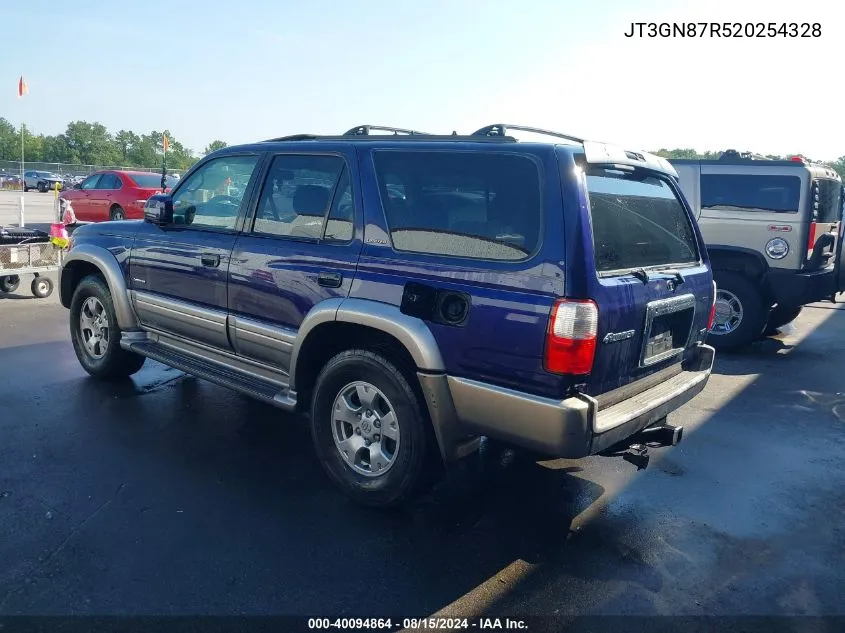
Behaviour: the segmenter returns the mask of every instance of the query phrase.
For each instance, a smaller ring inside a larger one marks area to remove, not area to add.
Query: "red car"
[[[60,197],[70,201],[77,220],[83,222],[95,222],[131,219],[143,219],[143,210],[145,202],[150,196],[161,192],[161,174],[131,171],[118,171],[108,170],[93,173],[71,189],[61,193]],[[168,176],[165,184],[167,192],[177,182]]]

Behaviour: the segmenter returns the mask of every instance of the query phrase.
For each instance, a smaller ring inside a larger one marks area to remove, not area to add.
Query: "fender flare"
[[[89,244],[78,244],[63,259],[59,282],[60,290],[62,286],[61,278],[65,273],[66,269],[75,262],[84,262],[94,265],[102,274],[110,291],[119,328],[124,331],[138,329],[139,325],[130,301],[125,279],[119,263],[112,253],[105,248]]]
[[[412,357],[418,369],[431,373],[445,373],[445,365],[437,343],[427,324],[423,320],[403,314],[397,306],[372,300],[345,298],[334,298],[321,301],[309,311],[302,323],[292,350],[290,368],[290,389],[295,390],[296,370],[300,352],[307,339],[318,326],[332,321],[355,324],[376,329],[394,337],[402,344]]]

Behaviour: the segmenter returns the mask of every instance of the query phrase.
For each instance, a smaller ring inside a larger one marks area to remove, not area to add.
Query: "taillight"
[[[816,240],[817,223],[811,222],[809,226],[809,231],[807,247],[807,251],[812,251],[814,247]]]
[[[712,282],[713,290],[713,296],[711,308],[707,328],[707,332],[711,331],[715,320],[716,300],[717,286],[715,281]]]
[[[581,375],[591,373],[597,343],[598,321],[598,310],[596,304],[589,300],[574,300],[560,299],[553,305],[548,326],[544,363],[546,370],[555,373]]]

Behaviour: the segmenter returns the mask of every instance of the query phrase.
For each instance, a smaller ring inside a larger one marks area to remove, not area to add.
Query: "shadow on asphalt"
[[[567,543],[572,519],[602,496],[603,487],[578,476],[579,467],[556,469],[515,457],[511,451],[488,448],[458,464],[440,483],[402,510],[382,511],[360,508],[337,492],[323,473],[312,448],[306,420],[153,363],[131,380],[107,384],[84,378],[74,382],[65,409],[86,412],[88,430],[104,444],[100,450],[130,451],[132,462],[146,462],[168,481],[193,481],[216,497],[194,500],[206,515],[209,533],[194,536],[210,557],[220,549],[221,530],[232,535],[254,521],[259,523],[257,546],[266,548],[271,561],[276,554],[279,567],[272,569],[308,589],[308,595],[283,591],[261,607],[259,612],[362,615],[386,612],[421,616],[434,612],[490,578],[513,561],[545,562]],[[164,393],[173,406],[167,416],[156,403]],[[317,588],[330,583],[332,592],[323,593]]]
[[[845,465],[841,458],[845,445],[845,385],[840,370],[845,349],[845,311],[830,315],[794,347],[775,340],[760,342],[744,358],[734,354],[720,359],[718,373],[725,375],[760,373],[742,392],[726,402],[656,465],[635,479],[613,499],[602,499],[598,514],[555,558],[542,565],[483,611],[483,616],[500,617],[554,612],[569,615],[821,615],[842,613],[841,593],[845,583],[845,531],[841,526],[845,516]]]

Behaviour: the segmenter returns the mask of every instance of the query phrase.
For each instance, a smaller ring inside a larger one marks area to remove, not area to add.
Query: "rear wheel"
[[[708,335],[708,342],[720,351],[736,351],[757,340],[765,325],[766,315],[761,294],[750,280],[736,273],[716,271],[715,276],[717,288],[714,320],[713,327]]]
[[[419,489],[423,479],[428,447],[428,418],[415,392],[402,372],[392,363],[381,355],[356,348],[339,353],[326,364],[317,380],[312,403],[311,425],[312,437],[319,458],[328,475],[343,492],[363,505],[383,507],[400,505]]]
[[[120,332],[118,328],[112,299],[107,284],[98,276],[92,275],[83,279],[75,290],[70,309],[70,322],[71,338],[74,350],[81,365],[89,374],[100,379],[111,380],[125,378],[139,371],[145,362],[145,357],[125,350],[119,346]]]
[[[15,291],[18,287],[20,283],[20,277],[16,275],[0,277],[0,291],[6,293],[10,293]]]
[[[110,216],[111,221],[121,221],[126,219],[125,211],[120,206],[116,205],[111,209]]]
[[[784,305],[776,305],[771,311],[766,328],[766,335],[771,335],[776,334],[779,328],[793,321],[798,317],[804,306]]]

